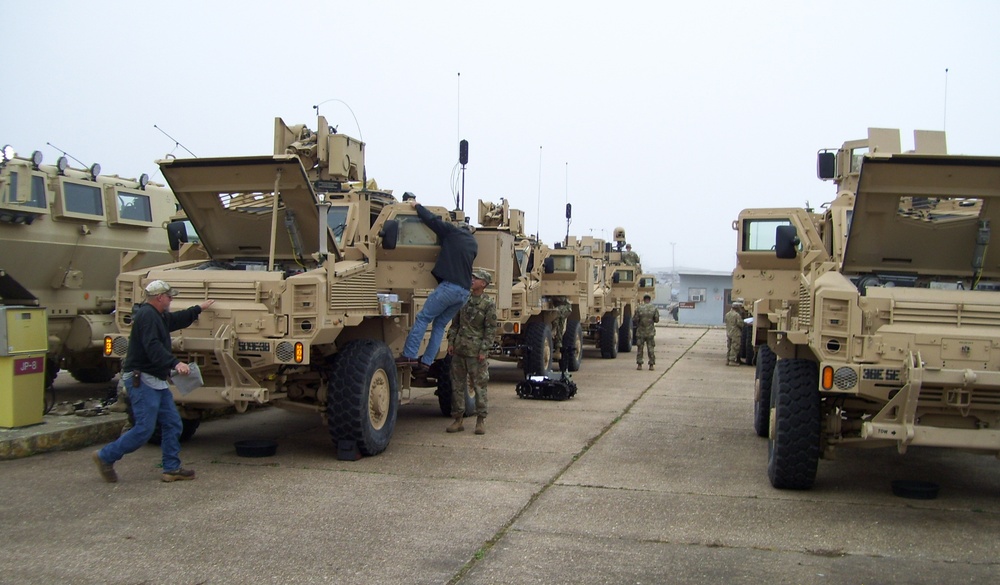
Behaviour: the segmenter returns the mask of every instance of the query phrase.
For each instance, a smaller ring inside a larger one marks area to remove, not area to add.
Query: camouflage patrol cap
[[[162,294],[166,294],[172,298],[177,296],[177,290],[163,280],[154,280],[145,287],[147,297],[153,297]]]
[[[741,306],[741,308],[744,304],[744,300],[741,298],[737,298],[732,301],[732,306]]]
[[[490,273],[483,269],[474,269],[472,272],[472,277],[484,281],[488,286],[492,280]]]

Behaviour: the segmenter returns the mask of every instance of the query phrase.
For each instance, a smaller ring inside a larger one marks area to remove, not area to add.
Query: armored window
[[[332,231],[338,246],[342,245],[342,238],[347,225],[349,209],[349,206],[331,206],[327,213],[327,220],[328,226]]]
[[[616,270],[617,282],[632,282],[634,279],[634,271],[630,270]]]
[[[438,245],[437,236],[434,232],[415,215],[400,215],[395,217],[399,223],[399,235],[397,245],[405,245],[428,246]]]
[[[775,219],[757,220],[749,219],[744,220],[743,233],[742,251],[748,252],[765,251],[774,251],[776,243],[776,228],[780,226],[792,225],[788,219]]]
[[[104,206],[100,187],[92,183],[72,181],[64,178],[61,182],[61,191],[58,202],[58,206],[60,214],[67,217],[73,217],[83,219],[102,219],[104,215]]]
[[[556,272],[575,272],[575,257],[570,255],[552,255],[553,269]]]
[[[859,173],[861,169],[863,158],[869,151],[868,147],[862,147],[860,148],[856,148],[851,151],[850,173]]]
[[[116,199],[116,207],[119,219],[152,222],[152,215],[149,197],[144,195],[135,194],[118,191]]]
[[[3,199],[2,203],[7,206],[29,207],[40,210],[47,210],[47,205],[44,176],[40,174],[33,174],[29,175],[30,181],[30,191],[21,193],[19,190],[19,173],[12,170],[9,174],[8,188],[3,193]]]

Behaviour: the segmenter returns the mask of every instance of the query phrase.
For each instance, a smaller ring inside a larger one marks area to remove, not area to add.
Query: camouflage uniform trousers
[[[643,349],[645,345],[648,356],[648,361],[651,366],[655,364],[655,331],[653,334],[636,336],[637,354],[637,364],[642,366],[643,360]]]
[[[487,386],[489,378],[489,359],[479,361],[478,356],[462,356],[455,353],[452,357],[451,373],[452,389],[452,404],[451,413],[453,417],[458,418],[464,416],[466,402],[465,397],[471,381],[472,390],[475,394],[476,414],[481,417],[485,417],[488,411],[487,392]]]
[[[741,329],[735,327],[731,328],[727,328],[727,363],[737,363],[741,345],[742,343],[742,334]]]
[[[561,353],[561,351],[566,329],[567,318],[572,311],[572,307],[569,303],[556,306],[557,317],[552,321],[553,345],[553,351]]]

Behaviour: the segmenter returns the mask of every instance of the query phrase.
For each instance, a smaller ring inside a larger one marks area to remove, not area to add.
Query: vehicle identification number
[[[238,344],[238,351],[255,352],[270,352],[270,342],[263,342],[259,341],[255,342],[240,341]]]
[[[862,377],[864,380],[881,381],[899,381],[901,376],[901,369],[885,368],[862,368]]]

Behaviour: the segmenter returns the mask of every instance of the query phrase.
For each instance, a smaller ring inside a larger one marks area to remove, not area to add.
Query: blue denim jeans
[[[414,325],[407,337],[403,351],[403,356],[410,358],[416,358],[424,334],[429,324],[433,321],[431,336],[421,361],[428,366],[433,363],[444,336],[446,326],[450,323],[469,297],[470,291],[448,281],[443,281],[432,291],[420,312],[416,316]]]
[[[179,440],[183,425],[169,389],[154,389],[142,382],[139,387],[132,387],[129,379],[129,396],[136,424],[116,440],[100,450],[99,455],[104,462],[112,464],[123,458],[125,454],[134,452],[148,442],[155,430],[158,421],[161,426],[161,442],[163,471],[172,471],[181,468]]]

